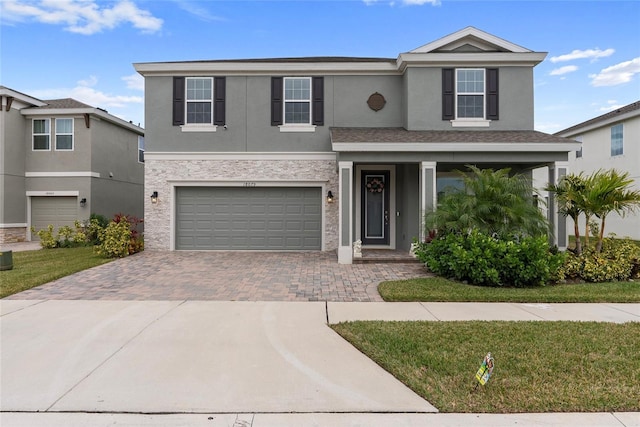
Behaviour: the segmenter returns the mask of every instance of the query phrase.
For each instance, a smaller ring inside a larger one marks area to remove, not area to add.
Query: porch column
[[[339,229],[338,262],[341,264],[352,264],[353,260],[353,251],[352,247],[353,239],[353,203],[354,198],[353,191],[353,162],[345,161],[338,161],[339,177]]]
[[[568,239],[567,218],[564,216],[558,213],[557,201],[555,199],[555,194],[552,192],[548,192],[548,207],[547,214],[549,223],[553,234],[549,240],[550,244],[554,244],[557,245],[559,250],[566,250],[568,246]],[[555,162],[549,165],[549,183],[557,184],[561,178],[568,174],[568,162]]]
[[[420,204],[421,208],[420,217],[420,232],[419,230],[420,241],[424,241],[426,236],[425,234],[424,217],[427,212],[435,211],[437,204],[436,173],[437,162],[423,161],[420,168]]]

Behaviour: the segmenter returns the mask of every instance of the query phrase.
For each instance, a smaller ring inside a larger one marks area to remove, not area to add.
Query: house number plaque
[[[256,187],[256,183],[254,182],[244,182],[243,187],[247,188],[251,188]]]

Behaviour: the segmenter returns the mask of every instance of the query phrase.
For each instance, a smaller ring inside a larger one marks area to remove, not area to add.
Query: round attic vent
[[[368,98],[367,103],[370,108],[376,112],[382,109],[386,103],[386,101],[383,95],[377,92],[375,92]]]

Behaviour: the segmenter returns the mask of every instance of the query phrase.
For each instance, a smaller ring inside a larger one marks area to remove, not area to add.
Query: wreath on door
[[[373,179],[368,180],[366,186],[368,191],[372,193],[381,193],[384,189],[384,183],[382,179],[376,178],[371,178]]]

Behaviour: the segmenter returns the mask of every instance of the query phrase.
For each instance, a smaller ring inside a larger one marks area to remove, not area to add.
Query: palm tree
[[[607,215],[612,212],[616,212],[623,217],[628,213],[633,212],[640,207],[640,191],[632,189],[634,180],[629,177],[629,172],[620,172],[614,169],[605,171],[597,170],[589,179],[589,186],[585,195],[585,201],[590,211],[601,220],[601,221],[596,251],[601,252]]]
[[[530,181],[521,175],[509,176],[510,170],[506,169],[496,170],[486,169],[482,170],[474,166],[466,165],[472,173],[467,175],[461,172],[464,184],[464,190],[453,191],[445,195],[435,211],[427,214],[425,223],[429,230],[436,229],[440,232],[465,232],[475,229],[489,235],[495,234],[501,236],[524,235],[538,236],[546,234],[549,229],[547,221],[535,204],[533,196],[534,191]]]
[[[584,213],[587,217],[587,228],[586,233],[588,232],[589,213],[585,211],[585,206],[584,193],[588,181],[581,172],[579,175],[573,174],[565,175],[559,180],[558,184],[548,184],[545,190],[555,193],[556,201],[559,213],[572,219],[574,224],[575,246],[575,253],[579,256],[582,252],[582,243],[580,238],[579,223],[578,221],[580,214]],[[585,244],[588,245],[588,233],[585,237]]]

